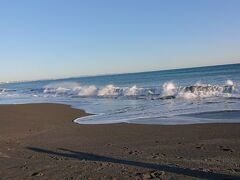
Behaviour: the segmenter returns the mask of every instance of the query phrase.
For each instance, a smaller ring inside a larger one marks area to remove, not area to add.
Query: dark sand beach
[[[75,118],[88,115],[84,112],[70,107],[66,105],[48,104],[29,104],[25,105],[0,105],[0,179],[73,179],[182,179],[240,179],[240,124],[209,124],[187,125],[170,126],[152,125],[119,124],[105,125],[79,125],[72,122]]]

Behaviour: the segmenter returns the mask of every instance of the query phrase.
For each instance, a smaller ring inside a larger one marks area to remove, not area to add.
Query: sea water
[[[51,103],[59,103],[68,104],[75,108],[83,109],[86,111],[96,115],[80,118],[75,120],[76,123],[83,124],[127,123],[150,124],[184,124],[207,123],[229,123],[240,122],[240,64],[227,65],[182,69],[148,72],[124,74],[71,78],[55,80],[47,80],[28,82],[6,83],[0,84],[0,104],[40,103],[44,102]]]

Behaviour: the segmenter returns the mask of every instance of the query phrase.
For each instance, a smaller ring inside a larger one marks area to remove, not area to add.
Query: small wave
[[[204,98],[211,97],[234,97],[239,95],[239,90],[237,85],[232,82],[234,81],[229,80],[228,79],[224,85],[215,85],[196,83],[196,84],[192,86],[182,87],[184,88],[179,88],[177,96],[186,99]]]
[[[94,85],[90,86],[81,86],[77,83],[62,83],[60,84],[51,84],[46,86],[43,91],[44,94],[51,94],[60,95],[77,96],[92,96],[96,95],[97,89]]]
[[[193,117],[198,118],[217,119],[235,119],[239,120],[240,118],[240,110],[221,110],[217,111],[212,111],[202,112],[187,114],[182,114],[177,116]]]
[[[16,97],[20,95],[16,92],[17,91],[13,89],[9,89],[3,88],[4,89],[0,89],[0,96],[3,97]]]
[[[136,86],[128,87],[118,87],[113,85],[109,85],[102,87],[98,88],[94,85],[86,86],[80,86],[82,85],[76,83],[72,83],[68,84],[69,83],[65,83],[63,84],[55,84],[46,86],[44,90],[44,94],[67,95],[77,96],[84,97],[92,96],[105,97],[112,97],[129,96],[127,97],[134,96],[142,96],[155,95],[159,95],[159,93],[160,89],[156,88],[140,88],[135,85]]]
[[[3,88],[5,89],[0,89],[0,93],[14,92],[17,90],[11,89],[7,89]]]

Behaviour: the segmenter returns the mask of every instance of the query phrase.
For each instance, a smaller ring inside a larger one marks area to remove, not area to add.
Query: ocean
[[[47,80],[27,82],[5,83],[0,83],[0,104],[46,103],[59,103],[71,105],[72,107],[82,109],[95,115],[85,117],[77,119],[74,122],[81,124],[131,123],[144,124],[169,124],[167,125],[182,124],[211,123],[235,123],[240,122],[240,64],[234,64],[230,65],[224,65],[194,68],[135,73],[71,78],[55,80]]]

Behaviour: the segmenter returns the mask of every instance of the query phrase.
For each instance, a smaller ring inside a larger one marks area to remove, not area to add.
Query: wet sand
[[[195,179],[240,179],[240,124],[208,124],[167,126],[153,125],[116,124],[110,125],[79,125],[72,122],[76,118],[88,115],[80,110],[74,109],[67,105],[49,104],[30,104],[26,105],[0,105],[0,180],[11,179]]]

